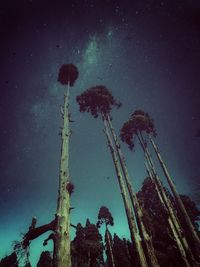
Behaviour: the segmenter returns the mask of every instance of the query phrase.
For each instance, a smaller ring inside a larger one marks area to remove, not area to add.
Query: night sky
[[[81,223],[85,225],[86,217],[90,218],[91,222],[96,223],[99,207],[106,204],[113,216],[115,224],[111,232],[117,232],[120,237],[130,237],[117,181],[105,137],[102,131],[103,125],[101,119],[94,119],[88,114],[81,114],[75,98],[89,87],[104,84],[122,104],[121,108],[112,112],[114,126],[117,132],[135,109],[145,109],[154,119],[158,135],[157,142],[179,192],[187,194],[199,203],[199,192],[200,162],[199,158],[200,142],[197,132],[200,126],[200,4],[198,0],[177,1],[137,0],[128,1],[100,0],[49,1],[43,0],[16,0],[0,2],[0,76],[0,130],[0,209],[1,213],[0,228],[0,258],[10,253],[12,242],[21,239],[20,234],[27,231],[33,216],[37,217],[39,225],[47,223],[54,218],[56,209],[61,139],[59,134],[62,123],[60,107],[63,103],[64,87],[57,82],[59,67],[65,63],[73,63],[79,68],[79,77],[70,93],[70,108],[71,116],[74,121],[71,125],[72,133],[70,144],[70,175],[75,187],[71,205],[76,208],[72,211],[71,220],[73,224]],[[143,159],[137,144],[135,152],[130,152],[123,143],[122,147],[135,190],[139,189],[146,175],[143,165]],[[42,248],[45,235],[31,243],[31,261],[35,267]],[[71,238],[76,232],[72,228]],[[50,245],[44,249],[52,249]]]

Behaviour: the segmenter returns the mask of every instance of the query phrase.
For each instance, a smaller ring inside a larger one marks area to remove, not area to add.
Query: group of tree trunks
[[[154,121],[150,117],[148,113],[141,110],[134,111],[129,119],[122,127],[120,133],[120,138],[133,150],[137,138],[144,154],[144,161],[148,177],[143,184],[141,191],[136,194],[132,184],[134,179],[130,177],[117,135],[112,124],[112,118],[110,114],[112,107],[121,107],[121,103],[113,97],[110,91],[103,84],[88,89],[76,98],[79,105],[80,112],[88,112],[95,118],[101,117],[104,125],[104,131],[113,162],[124,205],[132,243],[124,239],[122,241],[115,233],[113,239],[107,226],[114,226],[113,218],[107,207],[101,207],[99,212],[97,225],[90,223],[89,218],[84,228],[80,223],[76,226],[76,238],[70,242],[70,197],[74,189],[73,185],[70,180],[69,169],[69,138],[71,133],[69,125],[70,121],[69,104],[69,87],[73,86],[78,76],[78,69],[72,64],[64,64],[59,70],[58,81],[63,85],[67,85],[67,91],[64,97],[64,106],[60,109],[63,117],[63,126],[61,136],[62,141],[61,148],[59,184],[56,215],[54,220],[48,224],[36,228],[36,219],[33,219],[29,231],[25,234],[22,242],[15,247],[27,249],[31,241],[46,232],[51,231],[49,236],[44,242],[44,246],[52,239],[54,246],[53,257],[47,252],[43,252],[37,266],[70,267],[84,267],[107,266],[112,267],[133,266],[144,267],[175,266],[198,267],[200,259],[200,243],[198,227],[198,222],[199,211],[189,197],[179,195],[162,157],[152,137],[156,136]],[[170,187],[172,194],[164,187],[157,173],[154,160],[149,149],[149,143],[156,156]],[[2,260],[0,266],[17,266],[17,254],[14,253]],[[98,229],[104,224],[105,226],[105,245]],[[104,261],[103,252],[105,247],[107,257]],[[10,260],[13,265],[6,265]]]

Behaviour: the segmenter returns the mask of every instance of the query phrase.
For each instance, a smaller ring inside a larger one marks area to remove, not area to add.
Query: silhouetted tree
[[[99,232],[98,229],[95,224],[91,224],[89,220],[90,219],[87,219],[85,229],[85,245],[87,252],[88,267],[94,267],[100,265],[103,261],[103,250],[102,237]]]
[[[87,219],[85,227],[84,227],[79,223],[77,226],[76,235],[73,241],[72,242],[72,257],[73,267],[98,267],[102,264],[104,263],[103,256],[103,249],[102,238],[100,234],[96,225],[90,223],[89,219]]]
[[[125,183],[120,169],[120,165],[115,148],[112,141],[110,134],[110,129],[109,125],[110,117],[110,112],[112,107],[120,107],[121,105],[112,95],[110,91],[103,85],[92,87],[88,89],[76,98],[79,105],[80,112],[89,112],[95,118],[101,115],[104,125],[104,131],[106,135],[108,144],[111,154],[115,168],[123,200],[127,217],[128,222],[131,235],[132,242],[135,243],[140,263],[142,267],[146,267],[147,264],[144,252],[142,247],[141,242],[135,222],[134,215],[130,205],[130,203],[127,192]]]
[[[182,200],[177,191],[174,183],[172,178],[169,173],[165,163],[164,164],[164,160],[162,158],[157,146],[151,136],[149,136],[150,140],[158,159],[164,173],[169,185],[175,199],[177,208],[178,208],[182,215],[182,220],[187,226],[189,235],[193,242],[194,251],[196,255],[196,256],[200,261],[200,239],[192,223],[185,207]]]
[[[126,266],[127,267],[135,266],[135,262],[134,265],[131,264],[129,254],[128,256],[129,251],[128,253],[126,246],[125,241],[120,239],[117,235],[118,234],[114,234],[113,243],[113,253],[115,261],[115,266],[118,267]]]
[[[112,248],[112,237],[108,229],[108,225],[112,226],[114,225],[114,221],[112,216],[108,208],[104,206],[102,206],[99,211],[97,225],[97,227],[101,227],[102,224],[105,224],[106,228],[105,237],[106,249],[107,259],[107,263],[108,267],[115,267],[115,265]]]
[[[52,259],[51,255],[49,251],[43,251],[40,256],[40,258],[37,264],[37,267],[49,267],[53,266],[52,263]]]
[[[15,252],[12,253],[12,254],[3,258],[0,262],[0,267],[16,267],[20,266],[18,264],[17,256]]]
[[[143,184],[141,190],[137,194],[141,204],[143,208],[146,212],[144,212],[145,219],[147,226],[153,237],[154,246],[156,249],[159,261],[161,266],[182,266],[183,262],[182,263],[182,258],[179,252],[176,241],[175,241],[168,223],[168,214],[165,209],[161,203],[157,194],[156,195],[156,190],[155,185],[150,178],[146,178]],[[199,217],[200,212],[193,201],[187,196],[180,196],[182,199],[187,209],[193,224],[197,224]],[[174,204],[172,196],[166,188],[164,188],[166,192],[171,199]],[[184,230],[187,231],[187,226],[185,226]]]
[[[168,220],[169,215],[165,208],[160,201],[157,193],[155,185],[150,178],[146,178],[143,184],[141,190],[137,194],[144,211],[144,216],[146,223],[148,229],[152,236],[153,243],[156,250],[158,259],[161,266],[170,266],[175,264],[174,259],[176,259],[176,264],[182,265],[182,260],[178,252],[178,248],[176,243],[171,232],[170,227]],[[169,194],[168,190],[166,193]]]
[[[72,262],[73,262],[72,266],[79,267],[81,267],[87,265],[87,251],[85,245],[85,230],[83,226],[79,223],[77,225],[76,231],[76,235],[73,241],[72,242]]]

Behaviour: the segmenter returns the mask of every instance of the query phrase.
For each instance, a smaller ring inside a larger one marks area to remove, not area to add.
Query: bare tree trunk
[[[111,261],[112,267],[115,267],[115,265],[113,253],[111,242],[110,238],[110,234],[107,226],[106,224],[106,234],[108,242],[109,250],[111,258]]]
[[[140,136],[138,133],[137,136],[139,141],[142,148],[144,152],[145,157],[150,167],[151,171],[149,171],[150,177],[152,181],[155,186],[157,192],[160,199],[161,203],[170,216],[168,221],[169,225],[178,247],[181,257],[185,264],[185,266],[191,266],[189,262],[188,261],[187,256],[189,257],[192,264],[192,266],[198,266],[196,263],[182,230],[179,222],[173,207],[171,201],[168,197],[158,176],[156,173],[155,167],[153,161],[146,145],[143,138],[142,134],[140,132]]]
[[[188,231],[194,243],[196,252],[196,255],[199,259],[200,251],[200,240],[190,219],[183,203],[177,191],[174,183],[171,177],[163,160],[154,141],[153,140],[149,134],[149,138],[152,145],[156,154],[160,164],[162,168],[169,185],[176,201],[176,203],[179,209],[182,214],[183,219],[184,219],[188,229]]]
[[[69,237],[70,229],[70,195],[67,189],[67,186],[69,182],[70,177],[69,176],[69,138],[70,134],[69,125],[69,83],[68,85],[67,92],[64,96],[63,119],[62,139],[61,154],[60,166],[59,185],[57,207],[56,217],[55,238],[55,244],[54,267],[71,267],[71,260],[70,239],[70,235]]]
[[[106,121],[104,117],[101,118],[103,118],[104,126],[105,126],[104,131],[105,132],[112,157],[116,172],[123,200],[127,217],[129,227],[132,241],[135,246],[139,261],[141,267],[146,267],[148,266],[143,249],[141,244],[141,240],[135,223],[134,216],[132,209],[131,209],[129,200],[125,186],[125,185],[121,172],[119,164],[115,150],[109,133],[108,128]]]
[[[152,240],[146,229],[145,225],[143,221],[143,216],[141,208],[136,195],[133,189],[130,181],[131,181],[126,165],[124,157],[122,153],[120,145],[118,139],[116,135],[109,116],[107,118],[108,123],[114,142],[117,153],[120,163],[125,180],[126,183],[133,208],[134,209],[137,222],[140,233],[140,235],[142,238],[146,250],[147,258],[148,256],[150,266],[154,267],[158,267],[160,265],[159,264],[156,257],[155,252],[153,245]]]

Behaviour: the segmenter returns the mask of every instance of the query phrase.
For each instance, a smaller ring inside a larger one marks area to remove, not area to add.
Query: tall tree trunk
[[[118,180],[124,204],[126,213],[132,241],[135,246],[139,261],[140,266],[142,267],[146,267],[148,266],[144,252],[142,246],[140,237],[135,223],[134,216],[132,209],[131,209],[129,200],[125,186],[125,185],[121,172],[120,167],[115,150],[112,141],[108,128],[105,118],[102,116],[103,121],[105,126],[104,131],[105,132],[112,157],[116,172],[116,173]]]
[[[63,116],[63,127],[61,136],[62,138],[61,155],[60,166],[59,185],[58,196],[56,217],[55,238],[55,244],[54,267],[71,267],[71,260],[70,237],[70,194],[67,189],[67,186],[69,182],[69,138],[70,134],[69,125],[69,85],[68,83],[67,92],[64,96],[64,103],[63,112],[61,112]]]
[[[177,191],[174,183],[171,177],[163,160],[154,141],[153,140],[149,134],[149,138],[152,145],[156,154],[160,164],[162,168],[169,185],[176,201],[177,206],[182,214],[183,219],[184,219],[188,229],[188,231],[192,239],[195,246],[195,251],[196,255],[200,260],[200,240],[190,219],[183,203]]]
[[[186,239],[184,235],[172,204],[171,201],[167,195],[159,178],[156,172],[153,160],[147,147],[143,137],[141,133],[138,133],[137,136],[144,153],[146,159],[151,171],[148,173],[150,173],[150,177],[155,186],[157,192],[161,202],[161,204],[163,204],[164,209],[168,211],[169,216],[169,225],[172,233],[176,241],[181,257],[185,264],[185,266],[191,266],[188,261],[187,256],[188,256],[193,267],[194,266],[198,266],[193,256]]]
[[[112,267],[115,267],[115,265],[113,253],[112,246],[110,238],[110,234],[106,223],[106,235],[108,242],[108,248],[110,253],[111,263]]]
[[[160,265],[159,264],[156,257],[155,252],[153,245],[152,240],[146,229],[145,225],[143,221],[143,217],[142,210],[139,203],[136,195],[132,187],[130,178],[126,165],[124,157],[122,153],[120,145],[118,139],[116,135],[109,116],[107,118],[109,128],[111,132],[114,142],[115,146],[122,170],[128,190],[132,205],[135,212],[135,214],[138,226],[140,233],[140,235],[142,238],[146,252],[147,255],[146,255],[149,261],[149,265],[152,267],[157,267]]]

